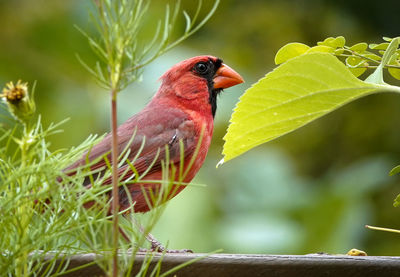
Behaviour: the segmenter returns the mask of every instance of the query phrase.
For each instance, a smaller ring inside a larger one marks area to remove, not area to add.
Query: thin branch
[[[112,150],[111,152],[112,156],[112,203],[113,225],[113,275],[114,277],[118,276],[118,240],[119,236],[118,219],[119,204],[118,181],[118,147],[117,124],[117,104],[116,97],[117,91],[115,88],[111,93],[111,118]]]

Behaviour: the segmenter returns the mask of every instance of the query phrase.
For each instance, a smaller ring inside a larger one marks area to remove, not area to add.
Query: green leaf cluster
[[[364,42],[357,43],[351,46],[345,46],[346,40],[342,35],[337,37],[331,37],[327,38],[323,41],[318,42],[316,46],[310,47],[301,43],[291,43],[287,44],[278,50],[275,58],[275,62],[277,65],[297,56],[308,53],[317,52],[330,53],[340,58],[354,75],[357,77],[362,75],[368,68],[376,68],[382,63],[382,59],[388,49],[390,42],[395,41],[396,44],[397,38],[394,39],[385,37],[383,38],[384,42],[378,44],[374,43],[368,44]],[[397,45],[394,52],[390,54],[388,61],[384,62],[383,68],[387,68],[390,75],[399,80],[400,80],[400,50]]]

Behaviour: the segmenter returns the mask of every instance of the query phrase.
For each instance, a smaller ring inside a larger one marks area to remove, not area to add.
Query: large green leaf
[[[326,114],[357,98],[373,93],[383,91],[395,91],[399,92],[400,88],[386,85],[367,83],[356,78],[343,63],[331,54],[323,53],[310,53],[293,58],[284,63],[268,74],[246,91],[235,109],[231,119],[231,123],[224,138],[225,142],[223,152],[224,158],[221,163],[238,156],[256,146],[276,138],[294,130],[308,123],[313,120]]]

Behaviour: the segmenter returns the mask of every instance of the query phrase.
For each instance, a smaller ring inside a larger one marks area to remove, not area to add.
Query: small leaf
[[[343,48],[338,48],[340,49],[335,49],[334,51],[334,55],[339,55],[343,54],[344,50]]]
[[[400,80],[400,63],[398,59],[399,55],[400,54],[396,52],[392,57],[389,63],[389,65],[392,65],[399,66],[399,68],[394,68],[390,67],[388,68],[388,72],[389,72],[391,76],[398,80]]]
[[[315,52],[322,53],[334,53],[335,50],[336,49],[329,46],[321,45],[317,45],[319,46],[315,46],[309,49],[306,53],[317,53]]]
[[[394,201],[393,206],[395,207],[399,207],[400,205],[400,194],[398,195],[397,195],[396,199]]]
[[[368,58],[377,61],[375,62],[380,62],[382,59],[382,57],[377,55],[373,53],[368,52],[365,54],[362,55]]]
[[[390,171],[389,176],[392,176],[397,174],[400,173],[400,165],[399,165],[395,167]]]
[[[350,47],[349,49],[355,52],[360,53],[364,52],[368,47],[368,44],[364,42],[360,42],[362,43],[358,43]]]
[[[345,61],[349,69],[355,77],[357,77],[361,75],[365,72],[367,68],[366,67],[360,68],[358,67],[360,66],[364,66],[364,65],[368,66],[368,63],[363,59],[359,57],[355,56],[349,56],[351,57],[347,57]]]
[[[331,37],[327,38],[322,42],[320,42],[316,43],[320,46],[326,46],[334,48],[339,48],[344,47],[345,43],[345,39],[343,36],[339,36],[335,38]]]
[[[360,66],[364,64],[365,62],[365,60],[359,57],[355,56],[349,56],[351,57],[347,57],[345,61],[347,66],[353,68],[359,67]]]
[[[352,75],[346,66],[335,57],[330,54],[322,53],[311,53],[302,55],[294,58],[279,66],[247,90],[241,98],[234,111],[227,133],[224,138],[225,142],[223,150],[224,162],[240,155],[254,147],[290,132],[360,97],[383,90],[388,87],[365,83]]]
[[[392,77],[393,77],[398,80],[400,80],[400,69],[394,68],[389,68],[388,71]],[[398,65],[400,66],[400,62]]]
[[[285,62],[290,59],[303,54],[307,51],[310,47],[304,44],[295,42],[293,43],[286,44],[286,45],[279,49],[275,57],[275,64],[277,65]]]
[[[392,38],[387,37],[383,37],[384,42],[385,41],[390,42],[392,41]]]
[[[389,42],[384,42],[386,43],[374,44],[370,44],[369,47],[370,49],[379,50],[386,50],[388,48],[389,44]]]

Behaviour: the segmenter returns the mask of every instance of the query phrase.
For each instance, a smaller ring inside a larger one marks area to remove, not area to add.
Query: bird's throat
[[[211,110],[213,118],[215,117],[215,115],[217,107],[217,98],[219,94],[222,90],[223,89],[215,89],[211,88],[210,90],[209,88],[209,103],[211,106]]]

